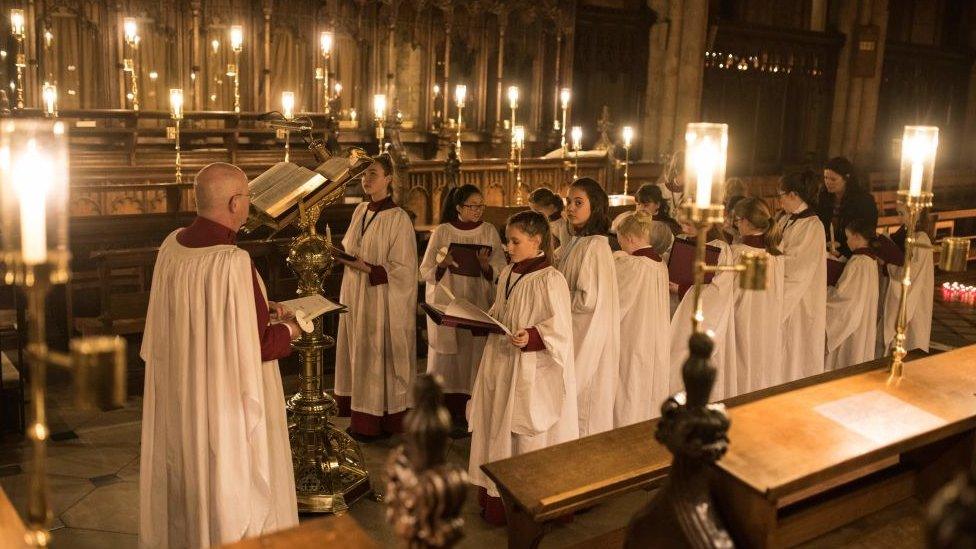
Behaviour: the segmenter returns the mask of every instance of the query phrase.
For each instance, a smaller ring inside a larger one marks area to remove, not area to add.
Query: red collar
[[[561,213],[562,212],[554,212],[547,217],[550,222],[555,221],[556,221],[562,218]]]
[[[453,220],[448,222],[454,227],[460,230],[470,230],[478,228],[483,222],[481,221],[470,222],[466,222],[458,220]]]
[[[639,257],[645,257],[657,262],[661,262],[662,260],[661,256],[651,247],[645,247],[634,251],[631,255]]]
[[[219,223],[204,217],[197,216],[192,223],[177,234],[177,240],[182,246],[193,248],[198,248],[219,245],[232,245],[236,244],[237,238],[237,232]]]
[[[518,262],[513,265],[512,272],[518,274],[527,274],[550,266],[550,264],[547,257],[543,256],[532,258]]]
[[[757,234],[753,235],[747,235],[741,237],[741,244],[755,248],[765,249],[766,245],[766,239],[764,234]]]
[[[397,206],[392,197],[388,195],[387,197],[378,201],[370,201],[368,204],[367,209],[372,212],[378,212],[394,208]]]
[[[864,255],[869,257],[877,261],[879,259],[877,255],[873,250],[868,247],[862,247],[852,251],[852,257],[856,255]]]

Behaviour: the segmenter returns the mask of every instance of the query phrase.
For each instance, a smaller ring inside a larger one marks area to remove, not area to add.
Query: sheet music
[[[839,424],[843,427],[879,444],[888,444],[920,433],[938,428],[945,424],[944,420],[905,401],[879,390],[873,390],[822,404],[814,408],[817,413]]]
[[[320,316],[327,313],[343,309],[343,305],[330,301],[321,295],[318,294],[281,302],[280,304],[295,314],[295,319],[304,332],[311,332],[314,328],[313,321]]]
[[[302,167],[288,162],[279,162],[250,182],[249,191],[252,206],[273,218],[278,216],[294,204],[296,199],[314,191],[326,181],[324,176]]]
[[[444,311],[446,315],[469,320],[497,325],[509,336],[513,335],[511,331],[504,325],[484,311],[475,305],[463,299],[455,299]]]

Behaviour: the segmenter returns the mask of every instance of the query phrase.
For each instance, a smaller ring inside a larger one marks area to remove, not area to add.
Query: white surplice
[[[785,382],[782,360],[782,314],[784,283],[783,260],[782,256],[767,255],[766,288],[762,290],[742,290],[736,281],[733,287],[734,303],[735,362],[736,388],[739,394],[774,386]],[[732,249],[732,262],[738,263],[743,252],[763,250],[742,244],[733,244]]]
[[[910,274],[911,278],[907,300],[906,345],[907,350],[919,349],[929,352],[934,294],[934,275],[933,250],[916,247],[913,251]],[[889,281],[884,301],[884,320],[883,333],[885,350],[889,349],[894,337],[902,283],[903,268],[888,264]],[[927,245],[931,243],[926,232],[918,231],[916,235],[917,242]]]
[[[651,419],[660,415],[660,406],[669,395],[669,371],[670,363],[668,270],[664,263],[648,257],[636,256],[618,250],[614,255],[620,302],[620,349],[619,380],[614,403],[614,427],[619,427]]]
[[[702,287],[702,308],[704,320],[701,327],[711,334],[714,346],[710,361],[711,365],[717,369],[716,380],[709,401],[715,401],[738,394],[737,377],[734,371],[736,354],[733,309],[733,284],[735,280],[735,273],[725,271],[716,273],[710,282]],[[695,311],[694,286],[683,296],[671,320],[670,327],[670,357],[669,380],[671,392],[684,391],[684,386],[681,374],[681,368],[689,356],[689,339],[692,333],[692,317]],[[730,263],[731,251],[727,243],[721,240],[711,240],[708,245],[720,248],[717,265],[725,265]]]
[[[824,334],[826,321],[826,296],[827,292],[826,241],[823,225],[816,215],[792,220],[787,215],[778,221],[785,227],[780,248],[783,252],[784,266],[783,334],[783,380],[790,381],[824,372],[824,339],[813,334]]]
[[[407,213],[398,207],[372,212],[367,211],[368,203],[363,202],[355,209],[342,243],[346,251],[369,264],[383,266],[389,282],[371,287],[368,274],[350,267],[344,267],[339,302],[349,307],[349,312],[341,315],[336,343],[336,370],[335,393],[341,396],[351,396],[351,410],[376,416],[403,411],[411,405],[413,382],[416,370],[417,255],[415,231]]]
[[[489,245],[492,249],[490,260],[493,278],[503,269],[506,263],[502,242],[496,228],[491,223],[482,223],[474,229],[462,230],[448,223],[437,226],[432,233],[423,260],[420,265],[420,277],[426,282],[425,299],[427,303],[445,305],[449,303],[438,303],[437,297],[444,294],[435,291],[439,285],[448,289],[455,297],[464,299],[484,310],[489,309],[494,298],[494,282],[482,276],[474,277],[455,274],[447,270],[438,282],[436,277],[438,252],[453,243]],[[427,318],[427,332],[429,345],[427,359],[427,373],[440,375],[442,389],[446,393],[470,394],[471,392],[486,340],[485,336],[474,336],[471,331],[439,326]]]
[[[575,378],[570,295],[566,280],[560,272],[550,267],[520,275],[511,273],[512,266],[507,266],[500,275],[494,304],[489,313],[513,331],[535,327],[545,345],[545,350],[526,352],[512,345],[507,335],[489,335],[470,401],[469,429],[472,433],[469,466],[469,479],[472,484],[486,488],[491,496],[498,497],[497,489],[480,468],[484,464],[578,438],[577,388]],[[506,284],[512,289],[506,298]]]
[[[563,217],[549,222],[551,234],[554,239],[553,248],[557,249],[570,243],[575,237],[572,232],[568,220]]]
[[[612,253],[606,236],[594,235],[576,238],[560,249],[559,269],[566,278],[571,293],[576,376],[579,412],[580,436],[592,435],[613,428],[613,403],[617,386],[619,362],[619,306],[618,289]]]
[[[262,363],[250,256],[232,244],[189,249],[177,243],[175,231],[163,242],[155,266],[141,354],[146,366],[140,468],[140,546],[145,548],[206,547],[297,525],[297,507],[283,392],[277,360]]]
[[[826,304],[829,321],[826,325],[826,369],[833,370],[875,359],[879,275],[877,261],[869,255],[855,254],[847,261],[836,287],[829,287]]]

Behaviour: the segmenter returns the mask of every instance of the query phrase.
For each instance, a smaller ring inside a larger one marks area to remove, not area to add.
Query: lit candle
[[[728,125],[703,122],[704,123],[688,123],[685,135],[685,177],[686,189],[691,200],[691,206],[700,211],[721,206],[723,199],[723,187],[726,164],[727,137]],[[704,221],[704,213],[701,219],[695,218],[695,222]]]
[[[514,127],[513,134],[513,140],[514,146],[518,149],[522,149],[524,145],[525,133],[525,129],[523,125],[519,125]]]
[[[932,184],[932,170],[938,145],[938,128],[927,126],[905,126],[902,141],[902,154],[901,175],[899,191],[907,194],[908,198],[916,199],[921,198],[926,192],[930,193]]]
[[[169,98],[172,118],[178,120],[183,118],[184,95],[182,89],[175,88],[169,90]]]
[[[560,92],[560,96],[561,106],[563,109],[567,108],[570,100],[571,92],[569,88],[562,88]]]
[[[353,123],[355,123],[357,118],[357,112],[355,108],[351,108],[349,111],[350,119]]]
[[[507,94],[511,109],[516,109],[518,104],[519,94],[519,88],[513,85],[508,87]]]
[[[327,56],[330,55],[333,47],[333,43],[334,37],[333,33],[328,31],[324,31],[320,33],[320,47],[323,54]]]
[[[463,108],[465,106],[466,90],[466,85],[458,84],[455,88],[455,97],[456,103],[459,108]]]
[[[624,142],[624,147],[628,148],[631,146],[633,135],[633,128],[630,126],[624,126],[622,129],[622,135]]]
[[[211,45],[213,53],[216,54],[218,53],[220,44],[219,40],[215,39],[211,40]]]
[[[239,51],[242,49],[243,39],[243,29],[241,25],[233,25],[230,29],[230,40],[233,51]]]
[[[375,94],[373,100],[374,116],[376,120],[381,120],[385,119],[386,107],[387,106],[385,94]]]
[[[137,31],[137,23],[135,17],[125,17],[123,21],[124,36],[126,41],[130,43],[135,43],[136,39]]]
[[[16,36],[23,37],[25,32],[25,20],[24,11],[21,9],[11,9],[10,16],[11,32]]]
[[[337,97],[341,94],[343,87],[341,83],[337,82],[336,82],[334,86],[334,90],[335,94]]]
[[[713,174],[715,165],[715,148],[707,137],[697,150],[698,156],[696,164],[698,170],[697,174],[696,197],[696,206],[700,208],[708,208],[711,204],[711,195]]]
[[[46,158],[38,149],[36,139],[30,139],[17,157],[12,159],[11,170],[12,185],[20,204],[21,242],[22,261],[28,265],[37,265],[45,262],[47,258],[46,203],[47,195],[52,186],[54,175],[52,159]]]
[[[283,117],[290,120],[294,117],[294,111],[295,97],[293,92],[289,91],[284,91],[281,96],[282,110]]]
[[[433,93],[435,97],[439,96],[441,90],[439,85],[438,84],[434,84],[433,87]]]
[[[581,147],[582,130],[580,126],[573,126],[571,131],[571,135],[573,147],[574,150],[579,151]]]
[[[46,46],[50,47],[53,41],[54,36],[52,32],[49,30],[45,30],[44,35],[45,42]]]
[[[44,106],[45,114],[49,116],[53,116],[56,114],[57,88],[55,85],[49,83],[45,83],[42,88],[42,97]]]

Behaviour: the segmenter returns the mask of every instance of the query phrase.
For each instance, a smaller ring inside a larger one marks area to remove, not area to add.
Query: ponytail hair
[[[528,235],[533,237],[537,236],[541,237],[540,248],[549,262],[554,262],[554,256],[550,226],[548,219],[543,214],[530,210],[524,210],[509,217],[505,226],[516,228]]]
[[[765,238],[767,252],[771,255],[782,255],[779,245],[783,237],[781,226],[775,222],[772,209],[762,198],[744,197],[734,205],[733,210],[735,216],[746,220],[757,229],[761,230]]]
[[[372,157],[372,160],[383,169],[384,175],[391,178],[388,187],[388,193],[391,198],[394,198],[395,184],[397,177],[395,165],[392,157],[389,153],[383,152]]]
[[[541,187],[534,190],[529,196],[530,203],[545,207],[551,207],[555,209],[554,215],[561,215],[565,205],[563,199],[553,191],[546,187]]]
[[[809,169],[789,173],[783,176],[780,181],[780,188],[783,193],[793,192],[811,208],[817,205],[820,190],[822,183],[822,177]]]
[[[471,184],[466,184],[459,187],[452,188],[448,193],[443,206],[440,216],[441,223],[446,223],[459,220],[459,212],[457,207],[463,204],[469,198],[474,195],[478,195],[482,194],[479,188]]]

